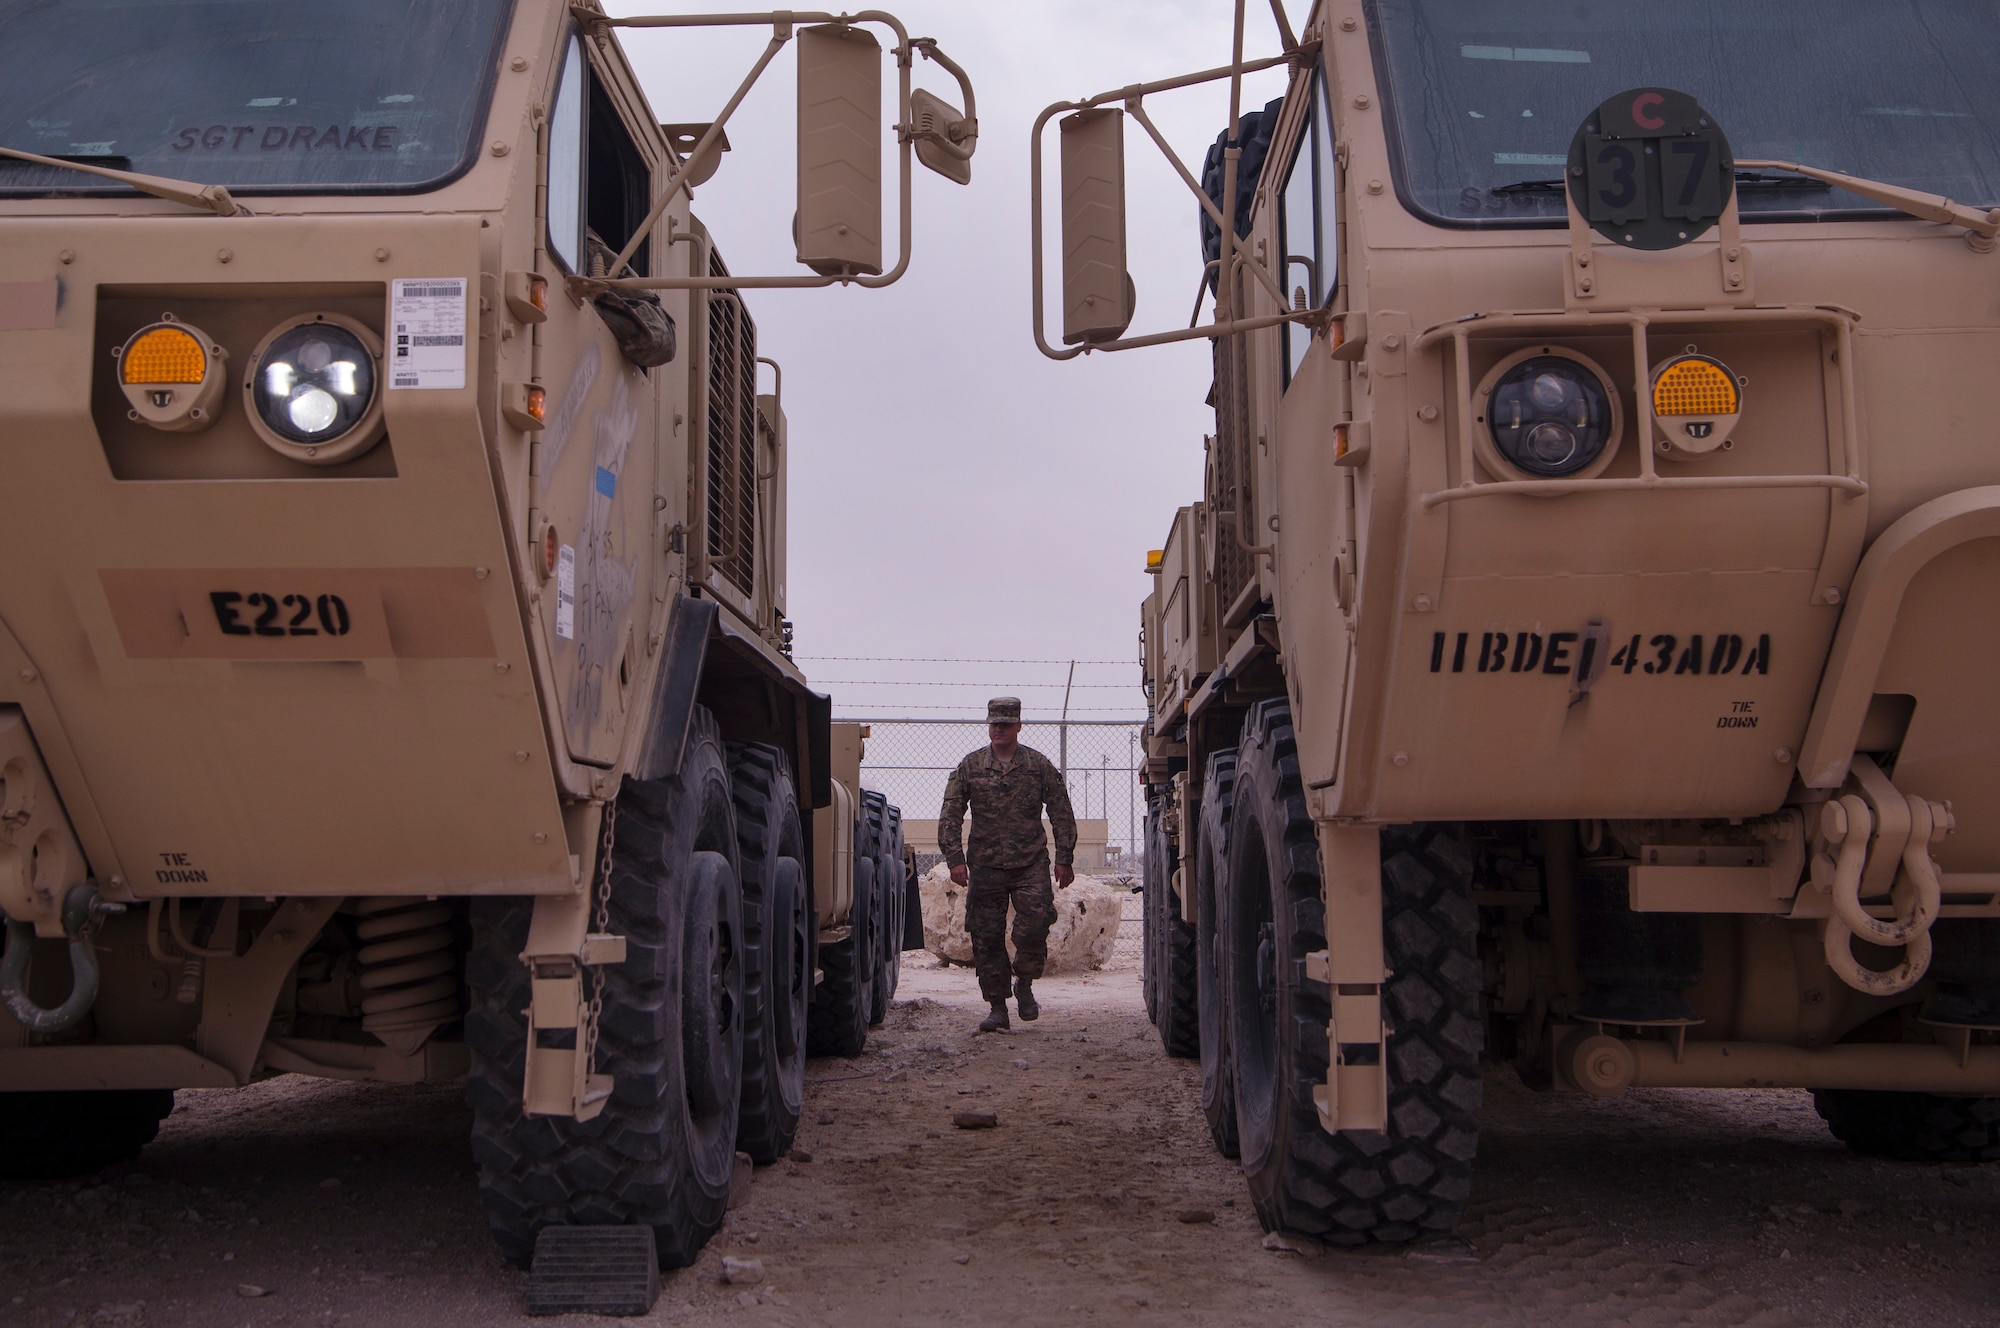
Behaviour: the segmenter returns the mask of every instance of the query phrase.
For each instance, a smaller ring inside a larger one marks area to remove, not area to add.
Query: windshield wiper
[[[203,184],[149,175],[92,164],[88,162],[40,155],[0,146],[0,157],[80,172],[120,182],[147,194],[224,216],[250,215],[248,209],[236,202],[224,186]]]
[[[1746,170],[1740,170],[1735,173],[1735,182],[1738,187],[1768,188],[1817,191],[1832,187],[1807,179],[1767,174]],[[1560,193],[1567,187],[1565,180],[1559,178],[1522,180],[1493,188],[1488,192],[1500,196],[1536,193]]]
[[[1980,209],[1959,204],[1943,196],[1784,161],[1739,159],[1738,166],[1754,170],[1781,171],[1841,189],[1921,219],[1963,226],[1969,233],[1968,240],[1982,253],[1996,248],[1995,236],[2000,236],[2000,208]]]
[[[1833,187],[1807,178],[1797,178],[1748,170],[1738,170],[1735,174],[1735,183],[1738,188],[1748,188],[1814,192],[1824,192]]]
[[[1964,226],[1979,252],[1993,251],[2000,232],[2000,208],[1982,209],[1959,204],[1943,196],[1784,161],[1739,159],[1735,180],[1739,187],[1809,190],[1838,188],[1920,219]],[[1563,179],[1522,180],[1489,190],[1494,195],[1560,192],[1567,187]],[[1794,181],[1764,173],[1774,171],[1803,178]]]

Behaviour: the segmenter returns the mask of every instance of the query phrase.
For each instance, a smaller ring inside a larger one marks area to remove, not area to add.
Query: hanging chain
[[[604,802],[598,872],[591,931],[600,934],[608,933],[610,929],[609,911],[617,803],[615,797]],[[585,1058],[586,1074],[595,1074],[595,1052],[603,1001],[603,965],[594,965],[590,968],[591,992],[585,1036]]]

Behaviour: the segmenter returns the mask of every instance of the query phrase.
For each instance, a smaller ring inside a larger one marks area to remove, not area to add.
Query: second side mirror
[[[1061,153],[1061,234],[1062,248],[1063,342],[1074,345],[1117,339],[1132,322],[1135,292],[1127,270],[1123,144],[1123,110],[1094,109],[1076,112],[1059,121]]]

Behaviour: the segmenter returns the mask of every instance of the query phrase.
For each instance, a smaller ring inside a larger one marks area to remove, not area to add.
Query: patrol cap
[[[1001,723],[1013,723],[1017,724],[1021,722],[1021,700],[1015,697],[997,697],[989,700],[987,718],[988,724]]]

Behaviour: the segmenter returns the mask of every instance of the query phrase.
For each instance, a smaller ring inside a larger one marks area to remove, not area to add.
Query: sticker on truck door
[[[460,389],[466,385],[467,283],[464,277],[397,279],[392,282],[389,386],[393,389]]]
[[[565,544],[560,547],[557,570],[557,602],[555,620],[556,635],[559,639],[572,640],[575,636],[576,558],[574,546]]]

